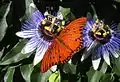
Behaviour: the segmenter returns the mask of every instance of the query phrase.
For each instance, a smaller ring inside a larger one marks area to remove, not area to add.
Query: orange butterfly
[[[62,64],[68,61],[74,54],[75,53],[79,51],[82,47],[83,45],[83,41],[82,37],[83,33],[82,34],[83,28],[85,25],[87,21],[87,18],[83,17],[81,18],[77,18],[79,19],[74,20],[63,29],[58,36],[57,35],[53,42],[49,47],[44,56],[41,62],[41,72],[45,72],[54,65],[61,64]]]

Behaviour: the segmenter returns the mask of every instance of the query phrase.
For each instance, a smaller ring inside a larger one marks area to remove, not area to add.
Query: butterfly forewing
[[[84,17],[82,18],[80,18],[73,21],[65,27],[66,28],[62,30],[59,35],[55,38],[53,42],[48,49],[45,54],[41,62],[41,72],[45,72],[51,67],[54,65],[58,64],[62,64],[68,61],[73,55],[75,53],[81,49],[83,44],[82,34],[82,30],[84,26],[86,23],[87,19]]]
[[[83,42],[82,35],[82,30],[86,22],[86,18],[80,18],[78,19],[77,19],[73,21],[67,26],[66,25],[66,29],[64,30],[68,30],[66,32],[62,31],[60,35],[61,38],[62,36],[62,40],[63,39],[65,44],[67,45],[74,51],[77,49],[75,48],[82,46],[82,40]]]

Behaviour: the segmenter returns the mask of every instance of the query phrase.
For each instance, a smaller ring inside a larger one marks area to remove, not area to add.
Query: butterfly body
[[[63,29],[59,34],[53,41],[53,42],[49,47],[44,56],[41,62],[41,72],[45,72],[51,67],[54,65],[61,64],[63,64],[69,60],[74,54],[75,53],[79,51],[82,47],[83,46],[82,31],[85,24],[86,24],[87,18],[83,17],[81,18],[77,18],[79,19],[74,20]]]

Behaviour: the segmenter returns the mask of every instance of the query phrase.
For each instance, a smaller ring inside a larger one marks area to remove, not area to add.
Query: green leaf
[[[120,31],[120,23],[118,23],[118,28]]]
[[[95,72],[95,70],[91,67],[89,71],[86,73],[88,77],[88,82],[90,82],[91,79]]]
[[[22,64],[17,64],[19,65],[11,66],[6,66],[3,68],[2,68],[1,72],[5,71],[9,68],[15,68],[20,66]]]
[[[54,72],[56,73],[51,74],[49,78],[49,82],[60,82],[60,75],[59,71]]]
[[[37,8],[34,3],[33,0],[25,0],[26,8],[25,14],[23,18],[19,19],[21,20],[26,19],[31,16],[32,13],[36,10],[37,10]]]
[[[3,48],[0,52],[0,60],[2,56],[5,48]]]
[[[120,0],[114,0],[119,3],[120,3]]]
[[[70,82],[67,80],[62,80],[62,82]]]
[[[107,71],[107,67],[108,67],[107,63],[104,61],[100,70],[103,74],[104,73]]]
[[[47,72],[43,73],[41,73],[40,78],[40,82],[47,82],[49,78],[49,77],[52,73],[49,69]],[[39,71],[40,73],[40,70]],[[38,80],[38,82],[39,82],[39,81]]]
[[[61,12],[63,16],[63,18],[70,20],[76,19],[75,18],[75,17],[71,11],[70,8],[64,8],[61,6],[59,6],[59,10],[58,13]]]
[[[41,77],[40,68],[36,66],[35,66],[33,71],[31,75],[31,82],[41,82],[40,79],[41,81]],[[44,81],[43,80],[43,82],[44,82]]]
[[[13,77],[15,70],[15,68],[8,68],[7,72],[4,77],[4,82],[13,82]]]
[[[92,14],[89,12],[87,12],[87,17],[88,19],[92,19]]]
[[[78,77],[80,78],[76,81],[78,82],[82,82],[81,79],[81,77]]]
[[[0,65],[6,65],[14,63],[19,62],[19,61],[29,57],[31,54],[31,53],[26,54],[22,54],[21,51],[25,44],[25,41],[24,40],[20,40],[8,53],[4,56],[0,62]]]
[[[61,6],[59,6],[59,11],[57,12],[61,12],[64,18],[65,17],[70,13],[70,8],[64,8]]]
[[[26,0],[26,4],[27,10],[26,11],[26,15],[29,16],[37,9],[33,1],[32,0],[30,1],[31,0]]]
[[[103,78],[99,81],[102,82],[114,82],[114,78],[113,74],[107,73],[102,77]]]
[[[2,18],[0,20],[0,42],[2,40],[6,32],[6,30],[8,26],[6,21],[6,17],[8,13],[10,10],[11,1],[9,4],[3,5],[0,9],[0,15]]]
[[[47,72],[43,73],[40,72],[40,67],[35,67],[33,72],[31,76],[31,82],[47,82],[49,78],[52,73],[49,69]]]
[[[95,71],[95,72],[90,81],[91,82],[99,82],[101,78],[104,74],[100,71]]]
[[[107,69],[108,64],[107,66],[106,62],[104,62],[101,67],[100,71],[97,71],[96,69],[96,72],[93,68],[89,68],[91,69],[87,72],[88,79],[88,82],[99,82],[101,78],[105,73]]]
[[[30,64],[26,65],[20,66],[21,73],[26,82],[31,82],[31,75],[34,69],[33,64]]]
[[[113,66],[113,70],[116,74],[116,75],[120,76],[120,57],[114,60],[112,60]]]
[[[70,59],[69,62],[64,64],[63,66],[63,70],[65,73],[76,74],[76,68],[77,66],[72,63]]]

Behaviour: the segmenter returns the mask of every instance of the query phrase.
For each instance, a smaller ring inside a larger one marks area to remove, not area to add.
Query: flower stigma
[[[64,27],[65,23],[65,21],[57,18],[57,17],[49,14],[48,13],[43,21],[41,21],[41,25],[40,28],[41,26],[40,30],[43,34],[44,38],[50,40],[54,38],[56,37],[54,36],[57,36]]]

